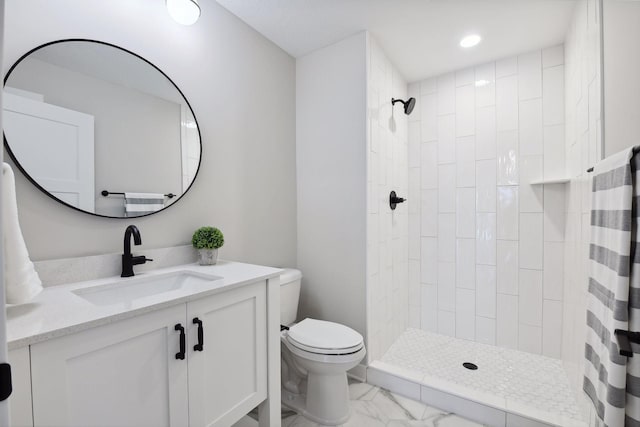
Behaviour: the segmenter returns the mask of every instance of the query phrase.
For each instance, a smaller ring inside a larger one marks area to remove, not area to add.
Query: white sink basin
[[[100,306],[137,302],[177,291],[193,289],[194,290],[205,285],[210,286],[213,281],[220,281],[223,277],[186,270],[160,274],[143,274],[138,277],[117,279],[112,282],[91,287],[78,289],[71,291],[76,295],[95,305]]]

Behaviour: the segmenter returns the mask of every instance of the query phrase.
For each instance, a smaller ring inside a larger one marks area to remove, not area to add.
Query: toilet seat
[[[286,340],[292,346],[302,351],[322,355],[346,355],[358,352],[364,345],[362,336],[354,330],[346,326],[337,323],[307,318],[291,327],[287,334]]]

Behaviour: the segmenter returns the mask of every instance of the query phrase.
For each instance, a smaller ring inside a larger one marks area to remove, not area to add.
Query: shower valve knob
[[[402,203],[406,201],[406,199],[404,198],[397,197],[397,195],[395,191],[391,191],[389,199],[389,203],[391,210],[395,210],[397,205],[397,204]]]

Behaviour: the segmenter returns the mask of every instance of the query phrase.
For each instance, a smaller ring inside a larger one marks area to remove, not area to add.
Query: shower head
[[[415,98],[411,97],[406,101],[400,99],[396,99],[392,98],[392,105],[393,105],[398,102],[402,103],[404,107],[404,113],[407,115],[411,114],[415,106],[415,102],[416,102]]]

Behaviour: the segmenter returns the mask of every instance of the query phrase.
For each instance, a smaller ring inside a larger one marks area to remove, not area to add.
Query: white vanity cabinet
[[[267,398],[267,281],[255,283],[93,328],[31,345],[31,365],[34,426],[185,426],[200,427],[229,426]],[[181,359],[181,338],[184,344],[184,358]],[[184,328],[184,339],[179,328]]]
[[[187,360],[180,360],[175,357],[179,349],[180,333],[174,329],[177,324],[185,325],[185,305],[180,305],[168,308],[32,345],[31,352],[33,415],[35,426],[183,426],[188,424]]]

